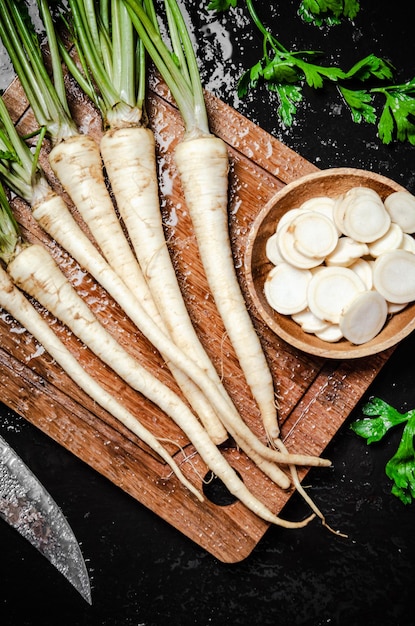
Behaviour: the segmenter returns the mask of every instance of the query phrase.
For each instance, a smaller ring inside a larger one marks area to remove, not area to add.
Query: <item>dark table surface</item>
[[[370,448],[349,429],[352,420],[362,416],[362,404],[375,394],[403,411],[415,407],[415,336],[411,336],[400,345],[325,452],[335,465],[331,474],[311,471],[307,480],[315,500],[329,513],[332,525],[348,534],[347,540],[333,535],[316,523],[297,531],[271,527],[249,557],[240,563],[229,565],[218,561],[6,407],[1,405],[0,431],[40,479],[64,511],[81,545],[91,579],[93,604],[89,606],[66,581],[36,550],[5,523],[0,522],[1,579],[0,588],[0,623],[5,626],[22,626],[40,623],[44,626],[134,626],[254,624],[289,626],[414,624],[413,594],[415,575],[415,504],[404,505],[390,493],[391,484],[383,468],[396,449],[401,435],[397,431]],[[235,82],[241,71],[258,59],[262,49],[240,0],[238,11],[220,16],[204,11],[205,2],[185,3],[198,40],[203,79],[207,88],[320,168],[354,166],[381,172],[415,192],[415,147],[401,143],[382,146],[372,125],[353,123],[332,84],[317,94],[308,89],[292,128],[284,129],[276,117],[277,99],[261,89],[242,102],[236,97]],[[326,63],[338,63],[345,69],[370,52],[391,60],[401,82],[414,76],[415,48],[410,0],[378,1],[361,0],[361,9],[353,24],[345,23],[333,29],[303,25],[296,13],[300,0],[264,3],[256,0],[258,14],[288,48],[324,50]],[[12,73],[3,52],[0,58],[1,89],[11,81]],[[294,496],[283,513],[294,518],[300,504]]]

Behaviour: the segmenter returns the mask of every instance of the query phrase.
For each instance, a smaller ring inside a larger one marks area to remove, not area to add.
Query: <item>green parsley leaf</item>
[[[356,16],[358,13],[360,9],[360,3],[356,0],[344,0],[343,13],[344,17],[349,18],[347,19],[353,20]]]
[[[246,96],[250,89],[253,89],[257,86],[258,82],[262,75],[262,61],[260,61],[243,73],[239,79],[237,89],[238,97],[242,98]]]
[[[393,481],[392,494],[396,496],[405,504],[409,504],[415,497],[415,456],[414,445],[415,423],[415,412],[410,410],[408,421],[404,429],[399,447],[396,453],[386,465],[385,470],[388,477]]]
[[[211,0],[207,6],[207,10],[225,11],[229,9],[231,7],[236,7],[237,3],[238,0]]]
[[[262,74],[264,79],[270,83],[294,83],[298,81],[299,77],[298,73],[290,62],[283,60],[276,55],[265,67]]]
[[[379,119],[378,126],[378,131],[379,137],[383,143],[387,145],[391,143],[393,139],[394,133],[394,118],[390,107],[386,103]]]
[[[409,141],[410,145],[415,145],[415,77],[413,79],[404,84],[372,89],[372,93],[379,93],[384,95],[385,99],[385,105],[378,124],[378,133],[381,140],[386,144],[390,143],[393,139],[394,132],[398,141]]]
[[[406,414],[401,414],[388,404],[379,398],[374,398],[363,407],[362,411],[365,416],[378,416],[371,419],[365,418],[366,419],[356,421],[351,424],[351,429],[359,435],[367,439],[369,443],[380,441],[390,428],[407,420]]]
[[[355,0],[302,0],[298,12],[300,16],[305,22],[314,24],[316,26],[320,27],[325,24],[329,26],[341,24],[342,17],[353,20],[360,9],[359,1]]]
[[[392,68],[391,64],[373,54],[371,54],[356,63],[349,71],[344,74],[344,78],[349,79],[353,78],[361,81],[365,81],[372,77],[382,80],[391,80],[393,76]]]
[[[335,82],[344,77],[344,73],[340,68],[323,66],[317,65],[300,59],[296,54],[292,54],[292,61],[304,74],[307,84],[311,87],[317,89],[322,87],[325,79],[327,79]],[[308,55],[316,53],[307,52]]]
[[[386,475],[393,481],[391,493],[397,497],[405,504],[410,503],[415,497],[415,451],[414,447],[415,427],[415,410],[411,410],[406,413],[401,413],[379,398],[374,398],[362,408],[363,415],[377,417],[368,417],[353,422],[350,427],[358,435],[366,439],[368,444],[380,441],[390,429],[406,422],[398,449],[385,466]]]
[[[11,162],[19,162],[19,160],[15,152],[12,151],[0,150],[0,160]]]
[[[373,97],[367,90],[350,90],[339,84],[338,88],[343,98],[350,109],[353,121],[357,123],[364,121],[372,124],[376,124],[377,118],[375,109],[372,104],[371,105]]]
[[[297,105],[306,93],[304,88],[321,89],[328,80],[334,83],[351,113],[352,120],[357,123],[365,122],[377,125],[378,138],[386,145],[395,140],[408,142],[415,146],[415,78],[402,85],[391,85],[394,71],[392,64],[374,54],[370,54],[357,62],[346,72],[340,68],[321,65],[317,62],[317,57],[322,55],[320,51],[304,50],[300,51],[288,50],[261,21],[255,10],[253,0],[245,0],[244,4],[252,20],[254,26],[262,38],[262,58],[240,77],[237,86],[238,97],[244,98],[250,90],[257,88],[260,84],[264,84],[268,90],[277,94],[279,101],[277,114],[285,126],[291,126],[297,110]],[[301,0],[300,10],[303,15],[309,15],[310,21],[321,20],[321,23],[328,20],[353,19],[361,8],[358,0]],[[209,0],[208,9],[224,11],[237,5],[238,0]],[[385,101],[383,108],[378,109],[375,94],[383,94]],[[352,82],[367,83],[366,89],[346,88]],[[385,86],[378,86],[380,81],[390,83]]]
[[[280,102],[277,113],[285,127],[290,127],[293,122],[293,118],[297,111],[296,104],[302,101],[302,91],[300,86],[296,85],[267,83],[267,88],[271,91],[276,93]]]

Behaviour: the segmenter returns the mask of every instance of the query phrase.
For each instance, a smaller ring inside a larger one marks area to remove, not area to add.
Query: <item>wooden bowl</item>
[[[247,285],[255,307],[263,321],[281,338],[289,344],[307,353],[327,358],[348,359],[373,355],[393,346],[410,334],[415,327],[415,303],[409,305],[400,312],[390,317],[381,332],[370,341],[360,345],[354,345],[345,339],[332,343],[321,340],[312,334],[306,333],[290,317],[278,313],[271,308],[265,298],[263,288],[266,276],[272,267],[265,254],[266,241],[275,231],[276,226],[281,216],[289,210],[298,207],[307,199],[318,196],[335,197],[355,186],[365,186],[376,190],[384,200],[391,192],[405,189],[386,177],[367,171],[350,168],[336,168],[321,171],[302,177],[285,186],[261,209],[253,224],[247,240],[247,246],[244,259]]]

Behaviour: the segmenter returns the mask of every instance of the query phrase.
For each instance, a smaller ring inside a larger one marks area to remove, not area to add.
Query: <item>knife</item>
[[[92,604],[89,576],[79,545],[72,530],[58,505],[31,471],[6,441],[0,435],[0,516],[13,527],[48,559],[69,581],[89,604]]]

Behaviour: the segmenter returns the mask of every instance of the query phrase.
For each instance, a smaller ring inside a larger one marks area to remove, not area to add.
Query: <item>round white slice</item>
[[[396,223],[392,222],[387,232],[380,238],[375,241],[368,244],[369,250],[370,255],[375,258],[379,256],[384,252],[395,249],[400,248],[403,240],[403,232],[400,226]]]
[[[409,303],[404,303],[400,304],[392,303],[388,302],[388,314],[392,315],[397,313],[401,311],[407,307]]]
[[[295,239],[292,230],[291,223],[286,223],[281,229],[277,231],[277,241],[279,252],[286,262],[300,269],[309,269],[318,265],[323,262],[324,258],[312,258],[301,253],[296,247]]]
[[[315,196],[303,202],[300,207],[303,210],[308,210],[321,212],[329,216],[333,216],[333,209],[335,202],[334,198],[327,196]]]
[[[315,333],[318,338],[322,340],[330,343],[334,343],[341,340],[343,338],[343,334],[338,324],[329,324],[326,328],[322,330]]]
[[[341,233],[346,234],[344,223],[345,216],[350,204],[354,202],[355,197],[362,199],[368,198],[373,200],[379,198],[378,194],[372,189],[365,187],[355,187],[342,194],[341,194],[334,199],[333,212],[333,218],[337,227]]]
[[[404,232],[402,241],[400,247],[402,249],[415,253],[415,240],[413,236]]]
[[[415,300],[415,254],[404,250],[392,250],[384,253],[378,257],[374,263],[373,267],[374,287],[387,301],[397,304],[401,304]]]
[[[329,323],[322,320],[314,315],[308,308],[296,314],[292,314],[292,319],[301,326],[302,330],[307,333],[312,333],[314,334],[322,331],[328,327]]]
[[[338,242],[336,247],[330,255],[329,254],[325,260],[327,266],[340,266],[347,267],[363,256],[369,254],[369,249],[367,243],[358,242],[347,236],[338,238]]]
[[[354,298],[358,293],[365,290],[365,286],[361,279],[355,272],[348,268],[334,266],[332,267],[324,267],[318,272],[314,273],[308,287],[307,295],[309,308],[316,316],[326,321],[338,324],[342,312]]]
[[[282,215],[277,224],[276,230],[277,232],[283,227],[288,224],[293,220],[295,216],[299,214],[303,210],[298,207],[299,208],[294,208],[289,210],[285,213]]]
[[[271,270],[268,275],[264,285],[264,294],[270,306],[279,313],[286,315],[291,315],[299,312],[306,308],[307,304],[307,288],[312,276],[311,272],[296,268],[289,264],[282,262]]]
[[[276,232],[269,237],[266,243],[265,253],[267,258],[272,264],[277,265],[284,260],[279,251],[278,244],[278,236]]]
[[[323,258],[332,252],[335,248],[337,244],[338,238],[337,230],[333,221],[321,213],[314,211],[307,211],[299,214],[292,220],[290,230],[292,231],[295,242],[294,245],[299,252],[314,259],[319,259]]]
[[[303,202],[300,208],[303,210],[315,211],[324,215],[327,217],[335,224],[334,218],[334,211],[335,199],[331,197],[327,196],[317,196],[307,200]],[[335,225],[338,235],[340,234],[340,230]]]
[[[348,267],[353,271],[360,277],[366,288],[369,290],[373,288],[373,276],[372,263],[365,259],[360,259],[360,258]]]
[[[383,236],[388,230],[391,220],[389,213],[387,211],[381,198],[374,190],[363,187],[354,187],[347,192],[340,198],[336,202],[336,211],[340,217],[338,218],[341,223],[341,229],[344,234],[358,241],[369,243]]]
[[[359,345],[367,342],[374,338],[382,329],[386,321],[388,313],[388,308],[386,300],[379,292],[371,290],[359,293],[345,309],[340,316],[339,326],[345,338],[354,344]]]
[[[347,203],[343,201],[344,193],[336,198],[333,207],[333,219],[337,229],[339,233],[344,234],[344,223],[343,225],[345,211],[347,206]]]
[[[391,216],[391,220],[399,225],[405,233],[415,233],[415,196],[407,191],[397,191],[390,194],[384,201],[385,208]]]

